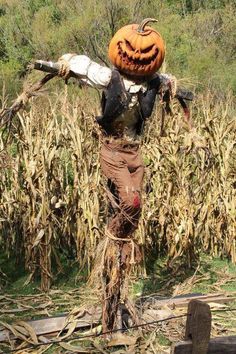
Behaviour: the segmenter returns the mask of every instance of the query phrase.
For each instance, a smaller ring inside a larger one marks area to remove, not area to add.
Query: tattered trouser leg
[[[140,260],[140,254],[138,246],[133,242],[129,242],[128,238],[137,227],[141,211],[141,196],[140,194],[144,171],[144,167],[142,161],[137,145],[128,144],[124,145],[120,145],[114,143],[104,143],[101,152],[101,166],[103,173],[112,183],[117,195],[107,195],[113,204],[115,204],[114,213],[108,222],[107,233],[108,238],[106,248],[104,251],[103,270],[102,274],[103,282],[103,315],[102,317],[103,331],[109,331],[115,328],[119,305],[121,300],[121,290],[129,272],[132,255],[135,260]]]
[[[140,194],[144,171],[144,168],[141,157],[139,152],[138,145],[127,144],[119,145],[114,142],[112,143],[104,143],[101,150],[101,167],[104,174],[115,186],[118,198],[118,202],[115,213],[109,222],[108,227],[109,231],[116,237],[125,237],[129,235],[137,228],[141,210],[141,196]],[[114,198],[114,202],[116,202],[117,198]]]

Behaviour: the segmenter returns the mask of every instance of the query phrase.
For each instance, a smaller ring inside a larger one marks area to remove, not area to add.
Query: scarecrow
[[[63,55],[57,63],[38,61],[33,65],[35,69],[50,72],[45,78],[25,92],[23,96],[18,98],[13,111],[24,105],[25,101],[30,97],[49,80],[57,74],[67,80],[71,76],[75,77],[85,84],[103,90],[101,102],[102,114],[96,119],[101,131],[101,142],[100,161],[102,171],[107,180],[107,193],[110,205],[108,222],[104,232],[105,236],[99,247],[99,255],[101,266],[100,274],[102,279],[102,316],[103,332],[109,332],[118,326],[119,310],[122,302],[135,323],[139,321],[134,308],[127,296],[127,278],[132,264],[141,262],[141,253],[134,239],[134,231],[137,229],[142,207],[141,195],[144,167],[140,153],[141,138],[145,124],[151,115],[156,101],[160,99],[166,111],[170,112],[170,100],[174,97],[178,99],[184,110],[184,116],[190,128],[189,111],[185,100],[193,100],[191,92],[177,88],[175,76],[157,73],[163,62],[165,55],[165,46],[161,35],[153,28],[147,24],[157,20],[148,18],[137,24],[126,25],[115,34],[109,45],[108,55],[111,63],[115,66],[111,69],[100,65],[84,55],[70,54]]]

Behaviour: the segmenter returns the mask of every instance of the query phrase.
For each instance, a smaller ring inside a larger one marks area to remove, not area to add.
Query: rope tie
[[[69,78],[70,74],[70,65],[68,61],[63,59],[64,58],[60,58],[58,62],[59,65],[58,76],[66,80],[67,79]]]
[[[121,238],[115,237],[107,228],[105,231],[105,235],[110,239],[114,241],[117,241],[130,242],[131,244],[132,249],[131,254],[131,258],[129,263],[132,264],[136,264],[135,259],[135,254],[134,256],[135,248],[135,244],[133,240],[129,238]]]
[[[58,76],[59,76],[66,80],[70,77],[70,61],[73,57],[77,55],[78,54],[72,53],[66,55],[66,60],[63,56],[58,59],[59,68],[58,72]]]

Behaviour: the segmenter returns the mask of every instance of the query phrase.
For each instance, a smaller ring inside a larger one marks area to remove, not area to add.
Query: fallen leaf
[[[126,345],[130,346],[131,345],[135,345],[137,341],[138,338],[137,337],[133,337],[121,334],[117,334],[116,336],[109,341],[107,345],[108,347],[117,346]]]

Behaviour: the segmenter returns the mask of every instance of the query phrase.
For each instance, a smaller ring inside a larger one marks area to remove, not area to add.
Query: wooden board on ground
[[[27,322],[32,328],[37,336],[42,335],[47,335],[51,333],[57,333],[64,329],[68,329],[68,325],[67,318],[68,314],[59,315],[54,317],[50,317],[36,320],[28,321]],[[75,329],[79,329],[91,327],[99,323],[101,319],[101,309],[97,307],[92,307],[94,308],[90,308],[89,312],[84,311],[84,315],[77,319],[76,320],[76,324]],[[1,327],[0,330],[0,342],[9,341],[9,335],[10,331]]]
[[[160,308],[167,305],[171,308],[182,307],[186,307],[190,300],[197,299],[209,303],[226,303],[235,300],[235,297],[228,297],[221,294],[214,294],[204,295],[194,294],[190,294],[185,296],[179,296],[171,298],[160,299],[156,299],[152,296],[152,302],[149,298],[149,309],[153,304],[155,308]],[[63,328],[67,329],[66,324],[68,314],[65,314],[60,316],[50,317],[37,320],[28,321],[27,323],[32,327],[35,332],[36,336],[43,335],[47,335],[51,333],[56,333],[60,332]],[[101,320],[101,308],[97,307],[91,307],[89,311],[85,311],[76,321],[76,325],[75,329],[79,329],[86,328],[99,324]],[[5,327],[0,327],[0,342],[8,341],[10,331],[4,328]],[[144,302],[140,299],[143,306],[147,299],[147,297]]]
[[[219,337],[210,339],[208,347],[207,354],[235,354],[236,352],[236,336],[230,336],[226,337]],[[172,349],[171,354],[192,354],[192,341],[186,341],[184,342],[180,342],[174,345]]]
[[[139,301],[143,306],[147,303],[153,306],[158,307],[167,306],[172,309],[176,308],[187,307],[190,301],[194,299],[201,300],[202,302],[211,303],[226,303],[234,301],[236,297],[228,296],[227,296],[223,294],[210,294],[206,295],[198,294],[190,294],[188,295],[184,295],[178,296],[171,298],[164,298],[164,299],[157,297],[153,296],[147,297],[144,299],[141,298]]]

